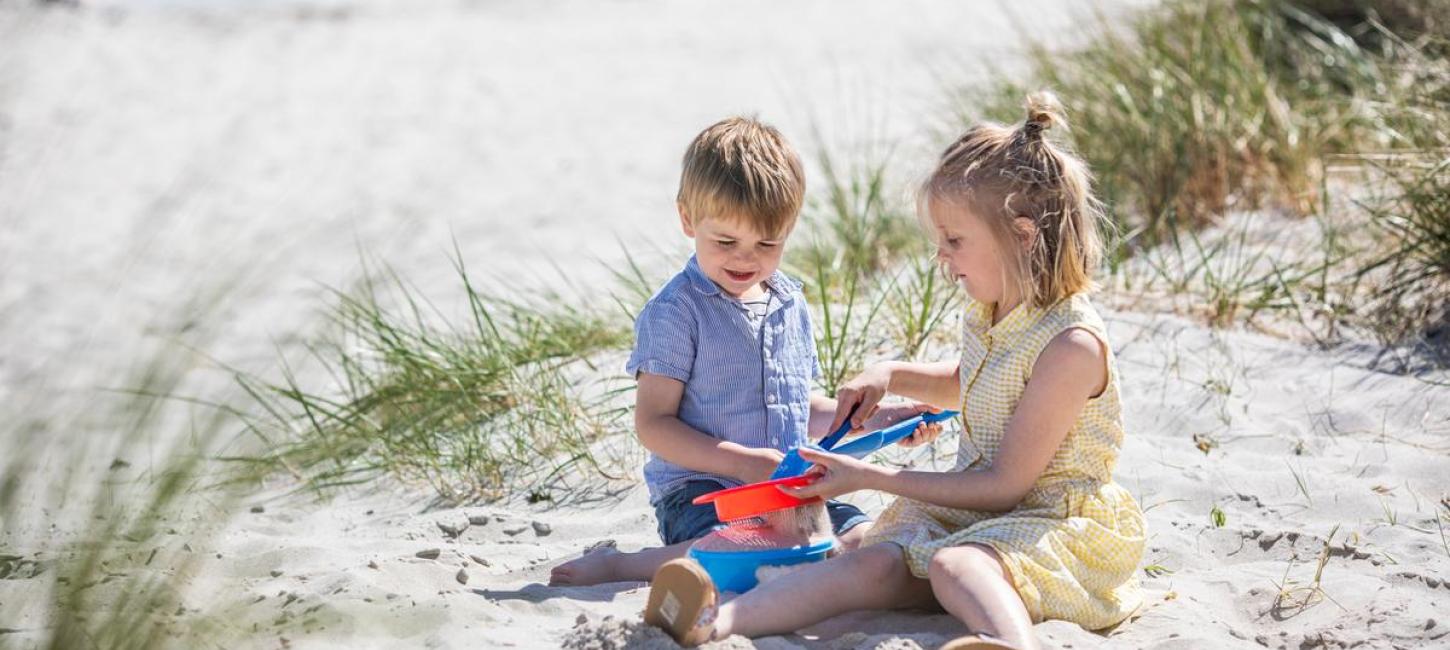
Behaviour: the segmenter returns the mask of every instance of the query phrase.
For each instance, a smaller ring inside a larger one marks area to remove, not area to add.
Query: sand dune
[[[634,246],[673,245],[672,195],[679,153],[699,126],[730,112],[757,112],[805,144],[813,111],[830,135],[850,139],[864,124],[896,142],[906,171],[926,160],[943,75],[964,79],[1012,62],[1015,40],[1001,6],[975,3],[759,2],[683,6],[660,2],[265,3],[103,2],[74,12],[0,4],[0,8],[0,400],[39,407],[103,384],[125,366],[158,317],[197,309],[188,296],[226,288],[209,313],[225,323],[209,352],[242,368],[269,368],[274,347],[304,333],[322,302],[323,288],[355,277],[360,247],[386,259],[423,286],[452,287],[446,253],[455,237],[472,267],[492,277],[559,283],[553,263],[564,263],[566,279],[593,287],[608,280],[591,258],[619,259],[618,237]],[[1438,515],[1450,508],[1450,389],[1418,378],[1377,372],[1370,343],[1323,350],[1255,333],[1214,329],[1175,316],[1109,311],[1110,333],[1121,364],[1129,434],[1117,475],[1147,509],[1151,535],[1144,569],[1151,602],[1139,618],[1106,637],[1057,621],[1037,627],[1047,647],[1232,648],[1450,648],[1450,551]],[[432,510],[426,493],[389,486],[318,502],[278,496],[291,486],[280,483],[203,546],[191,608],[220,612],[256,646],[313,647],[670,647],[635,618],[647,594],[641,583],[563,589],[544,586],[551,566],[605,537],[630,550],[658,542],[644,489],[563,505],[512,500],[478,507]],[[787,637],[726,640],[719,647],[929,648],[964,631],[950,616],[920,612],[854,613]],[[1072,24],[1065,1],[1013,5],[1042,31]],[[6,580],[0,603],[20,598],[24,581]],[[878,512],[885,498],[858,494],[861,505]]]

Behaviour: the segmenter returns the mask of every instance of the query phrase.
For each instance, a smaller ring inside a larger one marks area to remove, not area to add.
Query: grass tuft
[[[386,268],[370,273],[357,291],[336,292],[330,330],[309,346],[311,359],[332,382],[326,390],[307,389],[286,365],[279,382],[237,372],[236,379],[255,399],[264,416],[250,419],[249,427],[268,447],[262,455],[236,459],[292,473],[317,490],[365,482],[383,475],[431,487],[444,501],[455,502],[498,498],[514,492],[544,491],[559,486],[570,471],[581,468],[612,479],[611,464],[596,458],[591,445],[620,428],[614,390],[576,384],[589,369],[592,354],[628,346],[628,328],[591,310],[548,295],[525,303],[486,293],[475,282],[457,256],[455,267],[466,305],[465,325],[454,324],[397,274]]]

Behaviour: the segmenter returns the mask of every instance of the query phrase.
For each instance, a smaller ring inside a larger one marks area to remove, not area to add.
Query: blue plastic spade
[[[839,429],[823,439],[819,445],[810,445],[814,449],[849,455],[853,457],[860,458],[896,442],[912,434],[918,426],[924,422],[931,423],[947,420],[957,416],[958,412],[949,410],[936,413],[923,413],[880,430],[866,434],[838,447],[834,446],[851,427],[851,417],[855,411],[854,407]],[[790,449],[770,477],[771,480],[802,475],[812,464],[800,456],[798,449]]]
[[[771,475],[770,480],[802,475],[810,464],[799,455],[798,448],[791,448],[785,455]],[[828,450],[838,442],[851,428],[851,419],[860,405],[859,403],[853,406],[838,429],[822,439],[818,445],[811,445],[820,449]]]
[[[834,453],[861,458],[911,435],[920,424],[945,421],[955,417],[960,413],[955,411],[948,410],[937,413],[924,413],[902,421],[884,429],[861,436],[849,442],[828,450]]]

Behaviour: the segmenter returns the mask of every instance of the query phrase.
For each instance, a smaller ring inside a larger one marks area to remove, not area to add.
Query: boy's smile
[[[681,224],[685,235],[695,240],[697,262],[704,274],[731,296],[742,299],[758,297],[764,290],[762,283],[776,271],[780,264],[788,231],[772,236],[765,236],[758,232],[743,219],[704,218],[695,223],[681,209]]]

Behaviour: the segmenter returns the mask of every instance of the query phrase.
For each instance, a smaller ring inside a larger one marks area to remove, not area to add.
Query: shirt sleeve
[[[631,377],[637,377],[640,372],[669,377],[685,383],[691,377],[696,346],[696,329],[693,315],[680,304],[669,300],[651,300],[636,318],[634,347],[624,369]]]
[[[808,310],[803,310],[802,317],[804,324],[804,335],[811,363],[811,378],[814,380],[821,380],[822,374],[812,319]],[[804,296],[797,297],[804,303]]]

